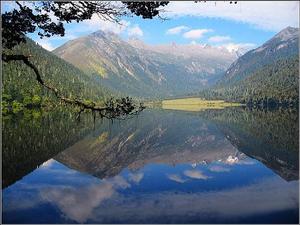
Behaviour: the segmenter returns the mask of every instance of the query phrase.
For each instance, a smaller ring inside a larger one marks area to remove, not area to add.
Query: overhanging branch
[[[112,99],[105,103],[105,107],[101,106],[97,106],[96,103],[92,102],[87,103],[77,99],[73,99],[62,95],[58,89],[44,82],[44,81],[36,66],[29,61],[29,59],[33,55],[24,56],[26,55],[12,55],[2,54],[2,60],[7,63],[11,61],[21,61],[28,66],[34,71],[36,75],[36,79],[40,85],[41,85],[54,93],[56,97],[67,104],[76,105],[80,107],[82,111],[86,109],[99,112],[101,117],[105,117],[110,119],[136,114],[141,111],[145,108],[141,103],[138,108],[134,106],[130,98],[126,98],[118,99],[115,101]]]

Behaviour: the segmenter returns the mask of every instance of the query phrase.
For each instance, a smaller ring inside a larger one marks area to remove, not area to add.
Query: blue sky
[[[161,15],[169,19],[164,21],[157,19],[147,20],[137,17],[123,17],[121,21],[123,25],[121,26],[114,23],[100,20],[97,16],[93,16],[92,20],[79,23],[65,24],[66,32],[65,37],[54,37],[42,40],[35,34],[29,36],[47,49],[51,50],[59,46],[72,39],[87,35],[98,30],[111,31],[118,34],[125,39],[134,37],[140,39],[149,44],[165,44],[173,42],[180,44],[189,44],[193,43],[238,47],[253,48],[262,44],[273,36],[282,29],[288,26],[299,27],[298,19],[299,15],[298,9],[300,4],[296,1],[284,2],[248,2],[240,1],[236,4],[231,4],[223,2],[202,2],[198,3],[190,2],[172,2],[165,8],[165,12]],[[14,7],[18,7],[13,3],[4,3],[3,10],[8,10]]]

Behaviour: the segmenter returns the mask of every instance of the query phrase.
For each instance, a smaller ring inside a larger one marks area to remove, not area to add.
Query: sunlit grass
[[[241,106],[243,104],[238,103],[226,102],[222,100],[207,100],[199,98],[183,98],[183,99],[163,100],[161,104],[163,109],[175,110],[192,111],[201,111],[209,109],[223,109],[227,107]]]

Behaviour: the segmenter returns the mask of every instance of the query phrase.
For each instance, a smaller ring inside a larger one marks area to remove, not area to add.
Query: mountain
[[[218,84],[222,85],[232,83],[244,79],[247,75],[260,69],[267,65],[274,64],[278,60],[287,58],[298,54],[299,32],[298,28],[287,27],[261,46],[255,49],[251,50],[236,60],[228,69],[225,74],[220,80]]]
[[[208,90],[200,93],[203,97],[210,98],[222,98],[228,100],[251,102],[255,101],[261,104],[267,101],[285,103],[297,102],[298,97],[299,53],[298,47],[299,41],[299,29],[297,28],[287,27],[261,46],[246,53],[236,60],[229,68],[216,84]]]
[[[226,60],[228,57],[232,57],[232,55],[240,54],[240,48],[232,48],[220,46],[212,46],[208,44],[199,44],[195,43],[187,44],[178,44],[175,42],[168,44],[149,45],[140,40],[136,38],[132,38],[128,40],[128,43],[134,47],[139,49],[148,50],[164,54],[168,54],[177,56],[181,56],[184,58],[190,58],[194,57],[200,60],[204,60],[222,59]],[[233,54],[227,54],[231,52]]]
[[[192,164],[209,164],[216,162],[230,163],[230,159],[235,158],[236,162],[243,163],[249,157],[258,160],[287,181],[297,180],[299,167],[298,158],[298,151],[299,143],[297,138],[298,134],[298,113],[287,110],[270,112],[245,110],[240,108],[230,108],[223,110],[213,110],[201,112],[197,115],[171,111],[145,111],[140,116],[138,121],[125,121],[122,125],[108,126],[104,123],[102,128],[56,155],[54,159],[75,170],[93,175],[102,179],[116,176],[126,168],[135,171],[149,164],[161,164],[176,165],[185,163]],[[133,126],[137,122],[139,126]]]
[[[17,54],[32,55],[30,60],[38,69],[41,74],[43,79],[57,88],[67,96],[71,97],[75,97],[97,101],[102,101],[105,97],[109,97],[112,92],[100,85],[95,83],[95,79],[91,76],[86,75],[82,71],[50,52],[46,50],[28,38],[26,42],[17,46],[12,50],[4,50],[8,54]],[[36,76],[33,70],[21,62],[12,62],[6,63],[2,63],[3,74],[6,74],[3,78],[3,88],[2,92],[3,100],[3,105],[13,105],[13,101],[15,104],[27,104],[34,100],[39,99],[44,102],[50,99],[56,100],[56,97],[50,92],[46,90],[36,81]]]
[[[163,97],[184,94],[201,89],[215,83],[216,81],[236,58],[236,54],[220,48],[210,46],[194,45],[176,45],[178,44],[150,46],[139,40],[123,40],[116,34],[109,32],[98,31],[86,36],[70,41],[53,51],[53,53],[71,63],[86,73],[98,76],[98,83],[108,87],[131,95],[145,97]]]

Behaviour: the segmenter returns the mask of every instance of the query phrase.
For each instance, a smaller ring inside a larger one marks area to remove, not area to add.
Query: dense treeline
[[[298,137],[299,129],[298,123],[299,119],[297,110],[292,108],[288,109],[262,110],[264,109],[250,109],[246,107],[235,107],[217,111],[219,110],[209,110],[205,111],[200,114],[203,117],[213,121],[225,128],[235,128],[235,133],[241,136],[243,133],[247,133],[249,139],[244,141],[249,143],[250,138],[260,140],[255,142],[255,144],[260,143],[264,143],[270,147],[282,150],[283,151],[298,151],[299,141]]]
[[[10,54],[23,54],[30,57],[30,61],[36,66],[43,77],[44,81],[51,84],[61,91],[66,96],[86,100],[92,100],[97,102],[101,102],[112,95],[109,91],[98,84],[94,83],[94,78],[85,74],[81,71],[53,54],[47,51],[29,39],[28,39],[26,44],[21,44],[10,50],[5,50],[5,53]],[[20,61],[13,61],[15,62],[4,63],[2,64],[3,74],[2,106],[4,112],[11,109],[17,111],[25,107],[39,107],[43,105],[47,105],[51,102],[58,102],[55,96],[36,82],[34,71],[29,67]]]
[[[298,99],[299,83],[298,85],[299,77],[299,60],[297,56],[291,58],[283,59],[276,61],[276,63],[267,65],[253,73],[249,75],[245,79],[224,86],[218,85],[207,90],[200,92],[200,96],[209,99],[223,99],[229,101],[241,102],[253,107],[267,107],[281,106],[285,107],[298,106],[299,101]]]
[[[239,107],[237,108],[229,108],[222,110],[212,110],[201,112],[201,117],[207,118],[209,120],[213,121],[224,134],[229,141],[240,151],[262,162],[285,179],[288,180],[298,180],[299,174],[298,175],[299,166],[298,157],[299,141],[298,137],[299,129],[299,119],[297,110],[292,108],[286,109],[272,110],[252,109]]]
[[[2,155],[3,159],[3,188],[9,185],[35,169],[43,163],[53,157],[61,151],[75,143],[82,138],[101,125],[101,120],[94,121],[92,116],[88,114],[82,114],[80,120],[79,124],[76,118],[78,113],[75,113],[73,108],[63,107],[57,107],[53,110],[49,111],[38,109],[25,109],[21,112],[14,114],[7,114],[2,117],[3,130],[6,130],[3,133]]]

